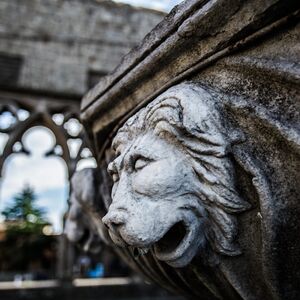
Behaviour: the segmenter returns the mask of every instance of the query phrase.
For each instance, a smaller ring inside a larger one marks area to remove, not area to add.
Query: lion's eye
[[[147,165],[148,165],[150,161],[147,159],[143,158],[139,158],[135,161],[134,165],[134,169],[137,170],[139,170],[143,168]]]

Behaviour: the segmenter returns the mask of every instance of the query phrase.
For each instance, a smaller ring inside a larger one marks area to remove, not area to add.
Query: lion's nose
[[[125,223],[125,218],[124,214],[117,212],[108,212],[103,218],[102,220],[105,225],[110,229],[114,231],[116,231],[116,229]]]

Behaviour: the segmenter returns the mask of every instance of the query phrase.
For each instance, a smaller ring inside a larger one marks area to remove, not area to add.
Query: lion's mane
[[[236,189],[234,169],[229,155],[232,139],[222,120],[220,110],[213,96],[202,88],[191,83],[184,83],[170,89],[129,119],[119,131],[112,146],[116,149],[119,144],[128,144],[138,136],[150,130],[159,136],[180,147],[183,153],[189,156],[193,170],[197,176],[198,180],[196,195],[202,205],[206,210],[208,217],[209,225],[205,234],[208,241],[212,248],[219,253],[232,256],[239,254],[240,250],[236,242],[237,230],[237,221],[236,214],[248,210],[251,205],[240,197]]]

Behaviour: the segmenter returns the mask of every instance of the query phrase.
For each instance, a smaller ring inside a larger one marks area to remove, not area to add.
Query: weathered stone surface
[[[89,92],[82,101],[82,118],[89,123],[96,121],[93,125],[98,132],[104,133],[100,135],[103,150],[108,131],[107,127],[112,128],[129,113],[136,111],[171,86],[199,71],[233,52],[259,40],[260,36],[266,35],[269,31],[273,32],[281,29],[281,23],[285,23],[284,16],[295,10],[298,6],[297,2],[292,0],[285,3],[281,1],[262,3],[258,0],[245,3],[238,1],[225,1],[209,2],[204,5],[202,1],[185,1],[176,8],[151,32],[145,37],[144,42],[126,56],[115,72],[101,80],[98,85]],[[287,41],[290,45],[285,44],[283,49],[283,42],[278,39],[273,42],[278,44],[264,50],[264,54],[271,58],[266,60],[271,62],[273,57],[282,57],[286,61],[289,57],[288,52],[281,50],[289,48],[291,52],[296,53],[296,39],[288,38]],[[289,22],[293,23],[298,18],[291,13]],[[291,68],[297,70],[298,64],[292,63]],[[259,53],[264,46],[260,46],[254,51]],[[293,76],[293,82],[299,80],[297,76]],[[181,34],[190,30],[190,35]],[[292,56],[293,62],[296,56]],[[291,71],[292,75],[297,71]],[[139,81],[139,87],[135,83]],[[237,60],[233,59],[232,64]]]
[[[93,143],[103,178],[102,195],[108,212],[102,221],[108,226],[112,240],[145,276],[171,290],[199,299],[300,299],[300,243],[298,237],[300,228],[299,181],[300,156],[299,37],[299,3],[295,1],[245,1],[219,0],[215,1],[187,1],[174,10],[144,41],[137,49],[128,55],[114,73],[98,84],[84,99],[82,105],[82,117]],[[105,172],[106,166],[114,182],[110,182]],[[105,190],[112,186],[111,198]]]
[[[109,228],[113,241],[120,246],[130,245],[146,253],[153,245],[156,258],[174,267],[184,267],[198,254],[204,251],[204,256],[208,256],[208,244],[212,250],[225,255],[234,256],[240,254],[240,249],[235,243],[237,228],[235,214],[250,209],[250,204],[241,198],[235,187],[234,169],[227,155],[233,144],[241,141],[234,131],[222,126],[221,118],[213,96],[194,84],[182,84],[168,90],[145,108],[128,120],[115,137],[113,145],[118,157],[107,167],[114,181],[112,196],[113,201],[103,221]]]
[[[10,0],[0,2],[0,66],[2,55],[6,66],[2,68],[1,80],[0,84],[12,88],[19,88],[75,95],[82,95],[97,80],[102,76],[112,71],[124,55],[142,39],[163,17],[162,13],[144,9],[138,9],[125,5],[117,4],[110,1],[78,0],[30,0],[24,1]],[[7,56],[20,60],[20,70],[13,76],[15,80],[4,78],[5,73],[10,78],[13,70]]]

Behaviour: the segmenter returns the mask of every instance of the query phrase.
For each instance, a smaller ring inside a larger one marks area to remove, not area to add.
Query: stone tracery
[[[51,130],[55,137],[56,141],[54,146],[44,156],[54,156],[62,158],[66,164],[69,178],[71,178],[75,171],[78,163],[81,159],[93,157],[89,150],[88,142],[82,127],[78,122],[79,116],[79,110],[77,102],[71,103],[49,100],[40,100],[36,101],[27,99],[25,100],[2,96],[0,100],[0,115],[10,114],[11,122],[5,127],[0,128],[0,132],[8,135],[8,139],[4,146],[3,152],[0,158],[0,175],[2,175],[4,163],[11,154],[22,153],[30,156],[30,151],[23,145],[22,138],[26,131],[35,126],[43,126]],[[75,156],[71,150],[70,141],[80,140],[81,144]],[[78,123],[75,129],[68,123],[73,121]],[[20,110],[24,117],[20,116]]]

